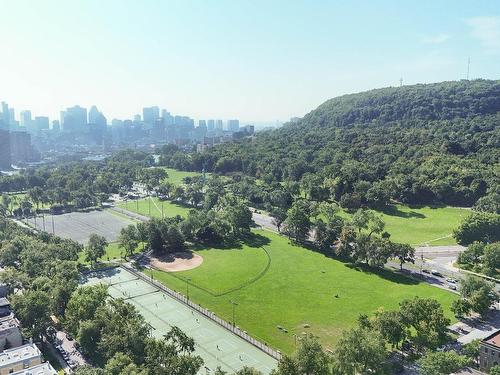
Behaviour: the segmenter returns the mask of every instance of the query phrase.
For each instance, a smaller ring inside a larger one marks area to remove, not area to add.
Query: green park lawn
[[[185,278],[191,278],[190,296],[192,300],[213,311],[227,321],[232,321],[232,309],[231,300],[236,302],[236,324],[255,337],[284,352],[291,353],[294,349],[294,334],[300,335],[304,332],[310,332],[318,336],[325,347],[332,347],[338,339],[341,330],[354,326],[359,314],[372,314],[379,308],[396,309],[401,300],[415,296],[435,298],[442,303],[447,315],[451,318],[450,306],[456,295],[443,290],[389,271],[364,271],[321,254],[290,244],[286,238],[267,231],[255,231],[256,237],[254,244],[235,249],[205,249],[197,251],[205,259],[201,266],[193,270],[171,274],[155,270],[153,277],[166,285],[185,294],[186,290]],[[267,261],[257,242],[269,242],[263,246],[268,250],[271,260],[268,270],[259,278]],[[212,291],[231,291],[219,296],[215,296],[205,289]],[[287,329],[288,333],[278,330],[277,325]],[[257,277],[253,283],[244,283]],[[304,324],[309,324],[311,328],[304,328]]]
[[[105,250],[105,255],[98,260],[103,261],[107,261],[120,260],[122,257],[123,252],[124,254],[124,249],[119,246],[118,242],[112,242],[114,243],[109,243]],[[81,253],[80,251],[78,262],[82,264],[88,265],[90,263],[86,261],[85,257],[85,253],[83,250]],[[137,249],[136,248],[136,252],[138,252],[142,249],[142,245],[139,245]]]
[[[175,185],[178,185],[183,184],[183,178],[186,177],[194,177],[202,175],[198,172],[193,172],[179,171],[175,169],[169,168],[164,168],[164,170],[168,173],[168,177],[166,180],[171,183]]]
[[[456,242],[452,236],[452,232],[469,213],[470,210],[452,207],[436,207],[422,206],[416,207],[404,205],[394,205],[383,211],[375,211],[379,214],[386,224],[385,230],[391,234],[391,240],[397,242],[408,243],[412,245],[455,245]],[[342,212],[341,216],[347,218],[351,216],[346,212]]]
[[[173,217],[179,215],[185,218],[190,209],[182,204],[170,201],[162,201],[155,197],[151,197],[135,200],[130,200],[119,204],[118,207],[146,216],[161,218],[162,216],[162,205],[163,207],[163,213],[164,217]]]

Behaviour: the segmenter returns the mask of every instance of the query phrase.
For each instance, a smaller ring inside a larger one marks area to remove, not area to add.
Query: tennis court
[[[231,373],[239,370],[245,366],[251,366],[268,375],[278,362],[272,357],[238,336],[227,330],[204,315],[189,307],[147,282],[139,278],[132,273],[122,268],[115,268],[110,270],[98,271],[88,275],[84,282],[88,285],[103,283],[109,285],[109,293],[112,297],[124,299],[136,306],[145,319],[153,328],[152,333],[154,337],[161,338],[170,330],[171,326],[177,326],[194,339],[196,344],[195,353],[204,359],[204,367],[200,370],[199,374],[213,374],[218,366]]]

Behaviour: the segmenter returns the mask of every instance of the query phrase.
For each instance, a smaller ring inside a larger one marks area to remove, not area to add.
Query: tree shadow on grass
[[[261,247],[267,245],[271,242],[269,238],[260,234],[254,233],[252,232],[246,236],[242,241],[244,244],[250,247],[256,247],[254,248]]]
[[[392,205],[385,207],[380,210],[380,211],[389,216],[395,216],[403,218],[416,218],[423,219],[427,217],[423,214],[418,212],[412,211],[407,212],[400,210],[397,206]]]
[[[378,276],[388,281],[400,284],[409,285],[416,285],[420,283],[420,281],[415,279],[393,271],[382,268],[378,268],[369,266],[370,265],[349,262],[345,262],[345,266],[356,271],[361,272],[373,274]]]
[[[229,242],[221,243],[216,241],[212,242],[198,243],[193,243],[188,249],[196,251],[203,250],[215,249],[224,250],[241,250],[243,247],[243,245],[254,248],[258,248],[270,244],[270,239],[262,235],[251,232],[245,236],[240,240]]]

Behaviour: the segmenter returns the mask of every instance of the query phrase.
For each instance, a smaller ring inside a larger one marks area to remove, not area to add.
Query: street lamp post
[[[235,306],[236,306],[239,304],[232,300],[230,300],[230,302],[232,306],[232,322],[234,328],[235,326]]]
[[[189,296],[189,283],[191,280],[191,278],[187,278],[185,279],[186,283],[187,297],[188,301],[190,297]]]

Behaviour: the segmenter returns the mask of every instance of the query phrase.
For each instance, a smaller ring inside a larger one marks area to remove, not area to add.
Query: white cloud
[[[479,40],[481,44],[484,48],[490,52],[500,52],[500,16],[486,16],[482,17],[476,17],[468,19],[464,22],[472,28],[472,35]]]
[[[421,42],[425,44],[440,44],[445,42],[450,39],[450,36],[447,34],[441,33],[441,34],[425,36],[421,38]]]

